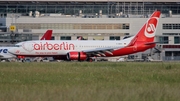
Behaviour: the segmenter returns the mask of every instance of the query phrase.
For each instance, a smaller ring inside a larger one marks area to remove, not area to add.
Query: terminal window
[[[159,38],[159,42],[162,44],[168,44],[169,39],[168,36],[160,36]]]
[[[165,24],[163,24],[163,29],[180,29],[180,24],[176,23],[173,24],[169,23],[170,24],[167,23]]]
[[[71,40],[71,36],[62,36],[61,35],[60,40]]]
[[[120,40],[120,36],[110,36],[110,40]]]
[[[180,37],[179,36],[175,36],[174,39],[174,44],[179,44],[180,42]]]
[[[123,23],[113,24],[109,23],[105,24],[95,23],[82,23],[78,24],[66,23],[68,24],[62,23],[23,23],[25,24],[20,23],[16,23],[17,28],[20,29],[106,29],[110,30],[117,29],[129,29],[129,23]]]

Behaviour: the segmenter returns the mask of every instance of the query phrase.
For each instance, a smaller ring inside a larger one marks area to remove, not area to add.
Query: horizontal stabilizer
[[[144,44],[146,45],[150,45],[159,43],[163,43],[171,41],[172,40],[168,40],[168,41],[156,42],[150,42]]]
[[[158,43],[161,43],[159,42],[147,42],[149,43],[145,43],[145,45],[150,45]]]

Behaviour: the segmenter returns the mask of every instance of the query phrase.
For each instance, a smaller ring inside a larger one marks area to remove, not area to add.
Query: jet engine
[[[87,59],[87,54],[83,52],[69,52],[67,55],[67,60],[74,60],[83,61]]]

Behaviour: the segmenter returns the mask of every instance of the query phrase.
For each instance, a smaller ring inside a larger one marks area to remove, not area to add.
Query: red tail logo
[[[131,41],[129,44],[129,46],[130,46],[134,45],[137,41],[146,42],[153,42],[154,40],[156,30],[158,23],[158,22],[160,15],[160,11],[155,11],[144,25],[140,30]]]
[[[145,35],[146,37],[151,38],[155,36],[155,34],[157,23],[158,21],[156,17],[153,17],[147,22],[145,30]]]

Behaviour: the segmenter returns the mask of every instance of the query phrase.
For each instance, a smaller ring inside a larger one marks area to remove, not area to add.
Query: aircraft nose
[[[11,48],[10,49],[9,47],[8,52],[12,54],[16,54],[17,53],[15,48],[13,47]]]

